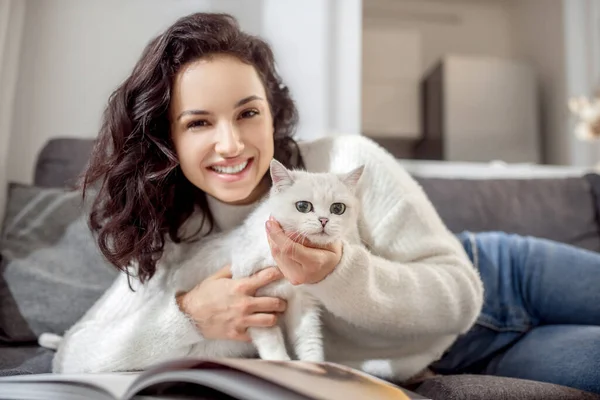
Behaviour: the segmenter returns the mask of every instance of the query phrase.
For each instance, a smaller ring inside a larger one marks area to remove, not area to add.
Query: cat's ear
[[[356,187],[363,173],[365,167],[366,166],[362,165],[357,168],[353,170],[348,173],[341,175],[341,179],[344,184],[348,186],[351,190],[355,190]]]
[[[282,164],[278,161],[272,158],[270,165],[270,173],[272,180],[274,188],[278,191],[280,191],[287,187],[291,186],[293,183],[293,179],[291,174],[289,170]]]

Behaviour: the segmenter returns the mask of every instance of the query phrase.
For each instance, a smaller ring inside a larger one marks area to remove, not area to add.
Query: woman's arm
[[[126,274],[121,274],[107,291],[86,314],[80,321],[67,331],[53,360],[53,373],[105,372],[138,370],[173,357],[186,356],[192,345],[203,339],[193,323],[179,308],[174,293],[166,289],[164,277],[158,273],[143,286],[134,278],[130,279],[134,292],[130,289]]]
[[[184,293],[177,290],[175,281],[168,268],[160,269],[155,276],[143,285],[137,279],[131,278],[132,291],[129,286],[126,275],[122,274],[81,320],[68,331],[60,344],[53,362],[53,371],[61,373],[128,371],[139,370],[163,361],[188,355],[193,346],[204,340],[228,340],[251,341],[245,330],[249,327],[270,327],[277,323],[277,313],[285,312],[286,304],[282,299],[267,297],[253,297],[258,289],[281,278],[280,272],[275,268],[267,268],[249,277],[233,280],[229,267],[224,267],[195,285],[197,278],[185,283]],[[178,269],[198,269],[196,263],[192,260]],[[181,274],[185,277],[198,276],[198,272],[191,274]]]
[[[483,301],[483,287],[479,276],[457,239],[445,226],[422,189],[388,152],[365,137],[336,137],[330,146],[315,146],[315,153],[307,152],[305,158],[308,165],[318,158],[329,157],[329,171],[346,172],[364,163],[365,167],[360,183],[361,217],[359,229],[362,238],[369,250],[358,244],[344,244],[339,264],[330,274],[319,282],[304,285],[305,289],[319,298],[327,309],[343,319],[375,332],[396,336],[400,334],[457,334],[467,331],[478,317]],[[321,148],[327,148],[330,155],[318,154]]]
[[[320,299],[328,310],[347,321],[383,334],[457,334],[467,331],[477,318],[481,308],[483,291],[479,276],[464,253],[463,249],[453,236],[440,230],[437,223],[426,220],[419,196],[411,196],[402,200],[396,207],[389,211],[389,218],[377,225],[377,232],[370,246],[377,256],[360,245],[344,243],[341,261],[332,273],[323,280],[315,284],[305,286],[306,290]]]

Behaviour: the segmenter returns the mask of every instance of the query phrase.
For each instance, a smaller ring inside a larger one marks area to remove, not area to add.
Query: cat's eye
[[[330,207],[330,211],[331,213],[336,215],[340,215],[344,213],[346,209],[346,205],[342,203],[333,203]]]
[[[297,201],[295,205],[297,210],[302,213],[307,213],[312,211],[313,210],[313,206],[310,202],[304,201]]]

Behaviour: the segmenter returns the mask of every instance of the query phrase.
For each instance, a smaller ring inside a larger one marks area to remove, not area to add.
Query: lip
[[[227,183],[236,182],[240,181],[246,178],[249,174],[254,164],[254,158],[240,158],[232,161],[228,160],[226,162],[211,164],[207,169],[210,175],[222,181]],[[241,171],[235,174],[230,174],[220,173],[215,171],[210,167],[215,166],[228,166],[237,165],[246,161],[248,161],[246,167]]]
[[[252,157],[237,157],[237,158],[225,160],[220,162],[209,164],[209,168],[213,166],[218,166],[222,167],[233,166],[241,164],[246,161],[248,161],[252,159]]]

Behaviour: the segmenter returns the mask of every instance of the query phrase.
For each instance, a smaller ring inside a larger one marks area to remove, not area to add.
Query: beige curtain
[[[7,176],[7,162],[9,149],[16,84],[18,76],[18,65],[25,12],[26,0],[0,0],[0,225],[3,220],[6,202]]]

